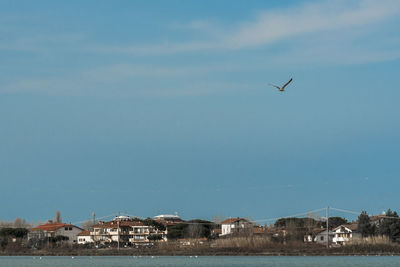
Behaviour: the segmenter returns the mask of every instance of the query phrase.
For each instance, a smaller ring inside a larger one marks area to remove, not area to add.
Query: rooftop
[[[43,224],[36,227],[32,228],[32,231],[54,231],[64,227],[74,227],[80,229],[82,229],[81,228],[71,224],[63,223],[46,223],[48,224]]]

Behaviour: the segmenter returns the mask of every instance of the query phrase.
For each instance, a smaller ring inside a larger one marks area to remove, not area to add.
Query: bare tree
[[[223,222],[223,217],[221,215],[217,215],[215,216],[214,216],[212,221],[216,224],[221,224],[222,220]]]
[[[186,236],[190,238],[199,238],[203,236],[204,232],[204,230],[201,224],[195,223],[191,224],[189,224],[187,228]]]
[[[25,219],[17,218],[14,220],[13,227],[18,228],[24,228],[28,225],[27,224]]]
[[[94,221],[90,219],[89,219],[85,222],[81,223],[81,227],[86,230],[90,230],[93,226],[94,225],[98,222],[96,221]]]
[[[61,223],[62,221],[61,214],[59,210],[57,210],[56,215],[56,220],[55,218],[56,223]]]

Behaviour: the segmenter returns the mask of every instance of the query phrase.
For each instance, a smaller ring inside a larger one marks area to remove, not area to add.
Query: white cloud
[[[392,0],[373,1],[371,0],[361,0],[349,1],[339,0],[337,1],[313,2],[298,6],[281,9],[268,10],[259,12],[254,20],[245,22],[241,22],[229,28],[221,29],[221,27],[214,26],[204,22],[196,21],[185,24],[184,28],[209,32],[209,37],[202,41],[170,42],[146,45],[118,46],[111,47],[107,46],[95,47],[95,51],[128,53],[138,55],[159,54],[193,52],[197,51],[208,50],[230,49],[234,50],[258,47],[267,45],[292,38],[301,37],[330,32],[353,29],[358,31],[359,27],[375,24],[400,14],[400,1]]]
[[[223,41],[226,47],[236,49],[262,45],[289,38],[309,34],[325,32],[334,30],[347,29],[367,25],[382,20],[399,13],[400,9],[400,1],[357,1],[356,3],[348,1],[331,1],[329,2],[308,4],[303,6],[281,10],[261,12],[255,21],[242,24],[234,33],[225,37]]]
[[[174,78],[179,77],[196,77],[217,72],[229,72],[243,70],[243,67],[239,65],[226,63],[222,64],[205,65],[187,66],[189,65],[181,66],[168,66],[145,64],[120,64],[105,66],[94,68],[84,72],[82,74],[85,79],[95,79],[98,81],[110,81],[108,82],[116,81],[138,77],[155,78],[166,77],[170,77]]]

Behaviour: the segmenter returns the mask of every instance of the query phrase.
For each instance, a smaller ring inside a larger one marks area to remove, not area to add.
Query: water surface
[[[105,267],[123,267],[127,266],[160,267],[170,267],[174,266],[187,267],[195,266],[198,267],[228,267],[232,266],[237,267],[241,266],[252,267],[257,267],[261,266],[270,267],[281,267],[288,266],[301,267],[310,266],[314,267],[331,266],[349,267],[352,266],[377,266],[400,267],[400,256],[302,256],[213,256],[207,257],[203,256],[199,257],[192,256],[192,257],[183,256],[173,257],[164,256],[160,257],[152,257],[146,256],[142,257],[122,256],[103,256],[97,256],[93,257],[87,256],[77,256],[73,257],[69,256],[57,257],[46,256],[42,257],[22,256],[5,256],[0,258],[0,267],[45,267],[49,266],[66,267],[84,267],[88,266]]]

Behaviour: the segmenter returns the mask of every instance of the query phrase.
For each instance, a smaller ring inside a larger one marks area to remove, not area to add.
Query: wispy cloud
[[[111,82],[119,80],[128,79],[139,77],[144,77],[148,78],[151,77],[155,78],[166,77],[174,78],[179,77],[198,77],[212,73],[221,72],[230,72],[243,70],[243,67],[238,64],[223,63],[225,64],[215,64],[211,66],[207,65],[183,66],[169,66],[145,64],[120,64],[97,67],[86,71],[82,73],[82,76],[88,79],[95,79],[99,81],[107,81]]]
[[[274,42],[294,37],[310,34],[321,33],[371,24],[395,15],[400,13],[400,2],[396,1],[358,1],[354,2],[346,1],[328,1],[330,2],[308,4],[303,6],[293,8],[277,10],[272,10],[261,12],[254,21],[244,23],[234,32],[223,39],[224,46],[230,48],[236,49],[264,45]]]
[[[0,87],[0,93],[17,93],[36,92],[50,94],[79,95],[89,95],[95,93],[96,95],[109,94],[111,90],[114,95],[125,94],[123,95],[160,96],[176,96],[213,94],[219,92],[241,90],[248,88],[247,84],[208,79],[206,76],[210,73],[233,71],[240,70],[240,66],[233,65],[197,66],[168,67],[168,66],[136,64],[118,64],[89,69],[85,71],[81,71],[69,72],[68,75],[62,74],[46,77],[26,78],[4,84]]]
[[[195,41],[190,37],[194,34],[180,35],[180,39],[185,41],[128,45],[122,42],[117,45],[103,45],[98,41],[90,41],[90,36],[77,33],[56,33],[52,35],[40,34],[32,35],[14,34],[15,39],[7,38],[0,39],[0,50],[17,50],[35,52],[39,54],[50,53],[57,57],[59,51],[76,53],[80,55],[85,52],[85,64],[66,72],[58,70],[48,70],[48,78],[44,77],[46,73],[41,71],[36,78],[33,71],[29,71],[29,77],[19,78],[7,84],[3,81],[0,92],[25,92],[29,91],[42,92],[74,93],[108,90],[115,87],[126,91],[134,91],[139,94],[173,95],[178,94],[201,94],[236,88],[237,86],[225,81],[223,77],[213,77],[213,73],[219,74],[233,72],[243,73],[252,70],[265,71],[273,69],[295,67],[317,63],[330,64],[353,64],[392,60],[400,57],[400,38],[396,29],[388,34],[381,34],[381,30],[391,28],[390,20],[396,20],[400,12],[400,1],[392,0],[373,1],[369,0],[334,1],[314,2],[283,8],[259,11],[251,20],[235,22],[227,27],[217,22],[195,21],[177,25],[167,25],[168,30],[200,32]],[[156,56],[162,54],[179,54],[203,52],[207,58],[203,60],[198,56],[192,61],[178,60],[174,63],[162,60],[138,60],[143,63],[133,64],[130,57],[125,55]],[[102,66],[92,64],[91,58],[99,58],[97,53],[113,55],[105,59]],[[221,51],[234,51],[231,57],[218,56]],[[239,54],[244,56],[237,56],[239,51],[248,52],[249,50],[257,52]],[[274,52],[268,51],[269,47],[276,48]],[[240,88],[246,88],[247,84],[240,84]],[[265,49],[261,54],[258,49]],[[4,69],[9,67],[4,63]]]
[[[230,27],[223,27],[199,21],[187,23],[183,27],[194,30],[209,31],[209,37],[202,41],[168,42],[157,44],[122,46],[103,46],[91,47],[97,51],[128,53],[141,55],[191,52],[205,50],[230,49],[234,50],[261,47],[281,41],[288,40],[291,38],[309,36],[314,34],[318,34],[343,30],[356,29],[363,26],[375,24],[393,17],[400,14],[400,2],[393,0],[374,1],[370,0],[342,1],[337,1],[313,2],[297,6],[283,9],[267,10],[259,12],[252,21],[245,21],[237,23]],[[215,32],[219,33],[217,38],[216,36]]]

